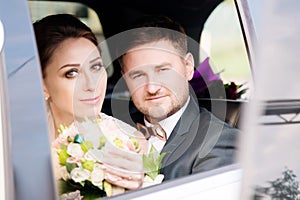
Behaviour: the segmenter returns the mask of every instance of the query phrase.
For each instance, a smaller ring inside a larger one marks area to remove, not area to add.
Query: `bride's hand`
[[[139,153],[143,154],[147,154],[149,150],[149,145],[148,140],[146,140],[144,135],[139,131],[135,131],[137,132],[134,132],[134,136],[137,140],[139,144],[140,151]]]

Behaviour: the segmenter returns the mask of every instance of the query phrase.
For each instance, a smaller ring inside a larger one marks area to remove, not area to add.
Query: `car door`
[[[4,46],[1,52],[1,108],[2,138],[6,142],[3,146],[5,179],[0,180],[8,185],[5,189],[5,199],[47,199],[51,200],[56,199],[56,194],[52,172],[51,158],[47,127],[46,122],[45,106],[43,100],[43,95],[41,78],[38,58],[31,21],[28,9],[27,1],[23,0],[8,1],[0,0],[0,20],[3,24],[4,36]]]

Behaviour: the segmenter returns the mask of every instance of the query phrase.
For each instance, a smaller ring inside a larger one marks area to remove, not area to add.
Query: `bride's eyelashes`
[[[104,70],[104,66],[103,63],[99,62],[97,63],[95,63],[91,65],[90,70],[93,72],[97,72],[101,70],[103,68]]]
[[[64,76],[69,79],[74,78],[78,75],[79,71],[79,69],[75,68],[71,68],[71,69],[66,72],[65,72]]]
[[[80,69],[76,68],[72,68],[68,70],[64,73],[64,77],[70,79],[77,77],[80,72]],[[95,63],[90,66],[90,71],[93,72],[97,73],[98,72],[102,70],[103,68],[104,70],[104,65],[100,62],[96,63]]]
[[[79,64],[69,64],[67,67],[61,67],[66,69],[66,70],[63,74],[64,77],[68,79],[72,79],[77,77],[83,70],[89,69],[89,71],[93,73],[97,73],[103,69],[105,69],[105,67],[101,59],[94,59],[90,64],[89,62],[88,66],[82,66]]]

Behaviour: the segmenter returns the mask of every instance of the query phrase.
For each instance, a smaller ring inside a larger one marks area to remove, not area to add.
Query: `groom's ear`
[[[50,98],[50,95],[47,88],[43,82],[43,86],[44,98],[46,101]]]
[[[185,57],[184,59],[186,70],[186,71],[185,75],[188,81],[192,79],[194,72],[194,60],[193,55],[189,52],[188,52]]]

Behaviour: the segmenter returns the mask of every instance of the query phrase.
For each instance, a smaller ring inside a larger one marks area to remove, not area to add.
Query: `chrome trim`
[[[1,21],[0,19],[0,54],[4,45],[4,32],[3,25]]]
[[[129,191],[119,196],[119,195],[109,197],[110,200],[135,199],[135,200],[154,199],[163,199],[163,197],[177,197],[174,199],[222,199],[219,197],[217,198],[216,196],[226,195],[227,199],[238,200],[239,190],[241,182],[242,176],[242,170],[238,164],[234,164],[207,171],[167,181],[160,184],[149,187],[142,188],[138,190]],[[229,198],[226,191],[235,191],[230,193],[230,197]]]
[[[255,49],[257,42],[256,34],[253,23],[248,4],[247,0],[234,0],[236,7],[239,19],[241,26],[241,28],[243,35],[250,64],[253,75],[252,75],[254,78],[255,74],[255,68],[256,64],[255,59]]]

